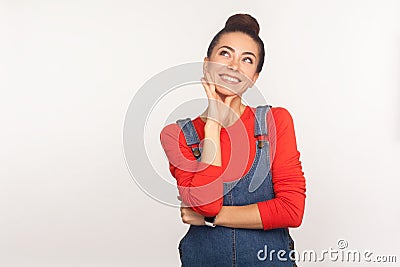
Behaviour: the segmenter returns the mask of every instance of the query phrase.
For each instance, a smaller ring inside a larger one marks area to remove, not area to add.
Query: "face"
[[[257,67],[259,60],[257,43],[250,37],[248,35],[241,32],[230,32],[222,35],[214,48],[210,57],[204,59],[204,71],[209,73],[213,82],[216,84],[216,90],[220,93],[227,96],[236,95],[241,96],[248,88],[253,86],[258,77],[258,73],[256,73]]]

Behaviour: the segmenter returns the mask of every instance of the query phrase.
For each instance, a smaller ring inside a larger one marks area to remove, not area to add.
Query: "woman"
[[[300,226],[303,217],[305,198],[305,182],[299,157],[292,118],[286,109],[268,106],[250,107],[242,103],[242,94],[256,82],[264,62],[264,44],[258,35],[260,26],[252,16],[245,14],[237,14],[230,17],[221,31],[216,34],[209,46],[203,67],[204,76],[201,80],[208,99],[208,106],[205,112],[194,120],[186,119],[166,126],[160,134],[161,142],[170,163],[170,171],[176,179],[182,203],[181,212],[182,221],[190,225],[189,230],[179,243],[180,258],[183,266],[296,266],[290,253],[295,246],[287,228]]]

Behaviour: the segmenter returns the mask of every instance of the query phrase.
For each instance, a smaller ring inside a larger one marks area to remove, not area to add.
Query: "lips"
[[[220,77],[224,82],[232,84],[237,84],[241,82],[241,81],[238,77],[226,74],[219,74]]]

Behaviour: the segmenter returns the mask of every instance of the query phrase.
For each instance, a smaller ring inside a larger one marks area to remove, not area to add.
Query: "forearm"
[[[170,171],[176,180],[179,193],[186,205],[193,207],[196,212],[206,216],[215,216],[219,211],[222,205],[223,187],[222,179],[218,179],[222,173],[222,167],[202,162],[197,162],[190,147],[186,145],[186,141],[180,127],[176,124],[170,124],[165,127],[160,134],[160,140],[164,150],[168,158]],[[206,154],[210,150],[205,149]]]
[[[203,148],[201,160],[202,162],[217,166],[221,166],[222,164],[221,156],[220,139],[220,134],[221,128],[220,124],[215,121],[211,120],[207,120],[204,128],[205,136],[203,143]]]
[[[218,179],[218,177],[214,177],[199,175],[201,173],[197,173],[191,181],[189,188],[187,188],[186,193],[180,192],[188,203],[194,204],[192,206],[193,210],[201,214],[212,216],[218,213],[222,205],[223,188],[222,181],[213,181],[214,179]],[[205,136],[202,149],[201,162],[212,165],[211,168],[220,168],[222,164],[220,142],[220,136],[221,126],[214,121],[208,120],[204,128]]]
[[[222,206],[222,207],[216,218],[215,224],[221,226],[229,227],[234,228],[259,229],[263,229],[263,226],[259,210],[257,204],[249,204],[251,205],[239,206]]]

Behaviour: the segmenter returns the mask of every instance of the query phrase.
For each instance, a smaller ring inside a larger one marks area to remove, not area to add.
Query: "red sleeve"
[[[176,179],[179,192],[183,202],[190,206],[195,211],[205,216],[216,216],[219,212],[223,203],[223,180],[218,178],[222,175],[222,167],[211,165],[201,162],[197,162],[192,152],[191,148],[187,146],[183,133],[177,124],[170,124],[163,129],[160,135],[160,139],[162,146],[169,161],[170,171],[172,175]]]
[[[292,118],[289,112],[283,108],[273,108],[273,117],[275,121],[276,133],[276,139],[275,156],[272,163],[272,181],[275,194],[275,198],[267,201],[257,202],[262,221],[264,230],[287,227],[296,227],[300,226],[303,217],[305,202],[305,179],[301,164],[299,160],[300,154],[297,149],[294,127]]]

